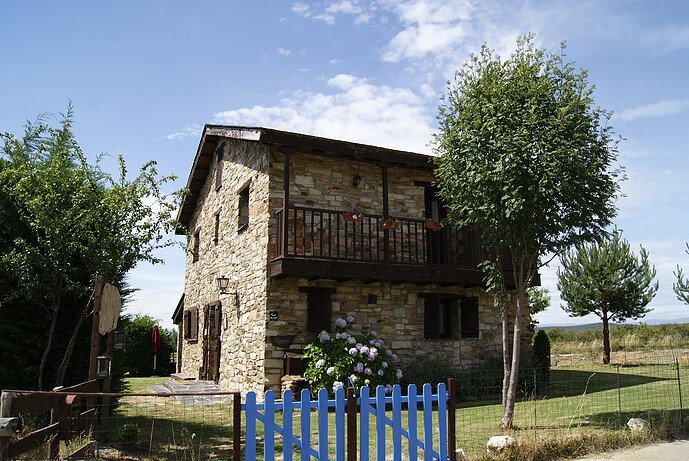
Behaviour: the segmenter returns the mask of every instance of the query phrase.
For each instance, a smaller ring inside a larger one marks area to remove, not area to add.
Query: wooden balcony
[[[409,282],[423,284],[435,283],[470,286],[482,285],[482,272],[476,267],[480,259],[478,234],[474,231],[447,226],[439,230],[427,229],[423,219],[395,218],[396,227],[392,229],[382,229],[383,216],[366,215],[358,222],[346,221],[342,212],[304,207],[289,207],[286,211],[282,209],[275,214],[278,224],[276,257],[270,264],[270,276],[293,276],[314,279],[360,279],[369,282],[383,281],[397,283]]]

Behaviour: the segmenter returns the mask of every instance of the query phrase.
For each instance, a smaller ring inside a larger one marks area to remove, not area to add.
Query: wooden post
[[[388,168],[387,164],[383,163],[381,166],[382,179],[383,207],[383,216],[385,219],[389,218],[389,191]],[[383,244],[384,250],[384,262],[389,262],[389,231],[385,229],[384,234],[384,240]]]
[[[448,421],[448,453],[451,461],[456,461],[456,383],[454,378],[449,378],[447,384],[447,389],[449,397],[448,406],[447,404],[448,411],[447,415]]]
[[[4,391],[0,395],[0,418],[8,418],[12,417],[12,405],[16,395],[15,393]],[[10,438],[6,437],[0,437],[0,461],[5,461],[9,459],[9,450]]]
[[[283,151],[284,158],[283,159],[283,216],[282,216],[284,222],[277,224],[282,226],[282,235],[283,239],[282,244],[282,254],[283,258],[287,258],[289,245],[288,246],[289,218],[289,201],[290,189],[289,185],[290,169],[290,153],[287,151]]]
[[[97,368],[97,358],[100,352],[100,337],[99,326],[102,294],[104,286],[104,279],[102,275],[97,275],[95,280],[94,291],[94,302],[92,322],[89,370],[89,380],[92,380],[96,378]]]
[[[240,461],[241,453],[241,394],[237,392],[233,396],[233,435],[232,437],[233,461]]]
[[[357,448],[357,403],[356,401],[355,388],[349,387],[346,392],[347,404],[346,403],[347,426],[347,461],[357,461],[357,457],[358,453]]]

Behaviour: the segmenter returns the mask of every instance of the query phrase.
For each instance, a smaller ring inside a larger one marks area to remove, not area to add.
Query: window
[[[238,225],[238,232],[242,232],[247,229],[249,222],[249,184],[245,188],[240,191],[239,196],[239,202]]]
[[[479,338],[478,297],[460,297],[456,295],[422,294],[424,301],[424,337],[428,339],[473,338]]]
[[[184,338],[188,341],[196,341],[198,338],[198,308],[195,307],[188,310],[184,311]]]
[[[224,144],[221,144],[219,148],[216,151],[216,172],[215,183],[216,191],[220,189],[222,185],[222,177],[224,165]]]
[[[197,262],[199,260],[200,246],[200,231],[198,231],[194,234],[193,241],[193,251],[192,256],[193,262]]]
[[[220,219],[220,212],[216,213],[214,217],[215,219],[214,232],[214,236],[213,241],[215,245],[217,245],[219,241],[219,237]]]
[[[332,304],[332,295],[336,291],[330,288],[312,287],[300,287],[299,290],[302,293],[307,293],[307,331],[317,333],[331,330]]]

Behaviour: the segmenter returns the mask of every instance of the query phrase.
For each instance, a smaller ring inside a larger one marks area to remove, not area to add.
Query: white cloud
[[[276,50],[279,55],[284,57],[288,57],[291,55],[291,51],[287,49],[281,48],[279,48]]]
[[[195,138],[199,137],[203,129],[202,125],[197,124],[193,124],[187,126],[176,132],[163,136],[164,139],[173,141],[185,139],[191,137]]]
[[[689,107],[689,100],[681,99],[672,99],[670,100],[665,100],[628,109],[622,111],[615,115],[615,118],[625,121],[632,121],[639,118],[657,117],[661,117],[678,113]]]
[[[355,16],[355,24],[360,25],[368,23],[372,17],[376,9],[375,5],[369,1],[364,5],[360,0],[340,0],[336,1],[325,2],[316,4],[315,8],[300,2],[295,3],[292,7],[292,11],[308,19],[322,22],[329,25],[334,25],[337,15],[342,15]]]
[[[404,150],[423,152],[430,152],[428,147],[434,128],[434,112],[428,109],[427,89],[422,88],[418,93],[409,89],[373,85],[365,79],[347,74],[338,74],[327,82],[333,92],[328,94],[315,92],[297,91],[289,95],[274,106],[256,106],[225,111],[215,114],[215,122],[227,124],[256,125],[349,141],[365,143]]]

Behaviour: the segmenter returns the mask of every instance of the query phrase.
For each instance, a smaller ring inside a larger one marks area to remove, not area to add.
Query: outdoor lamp
[[[356,189],[360,183],[362,178],[361,178],[359,174],[356,174],[353,179],[352,184]]]
[[[114,341],[113,348],[114,351],[125,351],[126,338],[126,334],[124,330],[115,330],[113,333],[114,337]]]
[[[222,276],[224,277],[218,277],[217,280],[217,284],[220,292],[224,294],[225,294],[227,289],[229,285],[229,278]]]
[[[106,355],[102,355],[97,357],[97,365],[96,378],[101,379],[106,379],[110,377],[111,371],[111,358]]]

